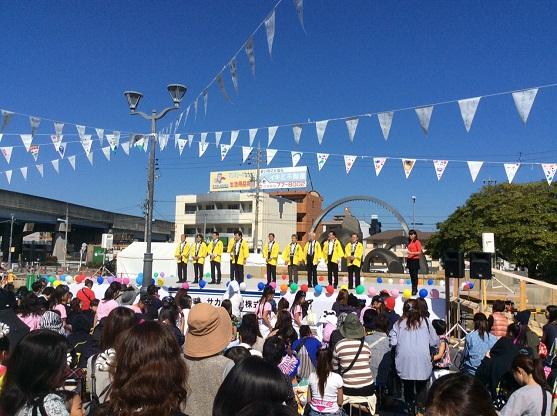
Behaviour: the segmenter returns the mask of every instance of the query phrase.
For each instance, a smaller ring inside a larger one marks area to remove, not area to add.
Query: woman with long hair
[[[263,349],[264,340],[259,330],[259,328],[256,315],[253,313],[246,313],[242,318],[238,331],[240,343],[239,345],[246,347],[253,355],[259,355],[262,353]],[[254,351],[260,352],[258,354]]]
[[[0,414],[5,415],[32,416],[38,415],[45,416],[69,416],[70,414],[67,408],[65,395],[59,391],[64,383],[65,373],[67,366],[67,343],[64,336],[49,330],[40,329],[31,332],[25,336],[15,348],[7,363],[7,369],[0,397]],[[80,402],[79,396],[75,396],[72,400],[72,404],[76,401]]]
[[[331,309],[339,316],[342,313],[351,313],[357,310],[348,303],[349,298],[349,294],[348,290],[344,289],[340,289],[335,302],[333,304]]]
[[[296,294],[290,310],[292,317],[294,326],[299,330],[302,324],[303,314],[302,306],[305,303],[306,293],[300,289]]]
[[[99,303],[97,310],[96,317],[96,322],[98,322],[109,315],[111,311],[119,306],[116,300],[119,296],[121,291],[121,284],[117,282],[112,282],[105,292],[103,299]]]
[[[276,323],[273,329],[269,335],[269,337],[277,335],[283,339],[287,345],[293,343],[298,337],[296,332],[292,324],[292,318],[290,312],[285,310],[281,310],[277,315]]]
[[[49,309],[57,312],[60,316],[62,320],[64,330],[68,333],[71,328],[68,324],[67,320],[68,316],[68,305],[72,296],[70,292],[69,287],[65,285],[58,285],[54,290],[53,294],[49,300]]]
[[[462,367],[462,371],[467,374],[474,375],[482,360],[485,356],[495,344],[498,338],[490,333],[489,328],[488,320],[485,314],[481,313],[477,313],[473,316],[474,330],[466,335],[463,356]]]
[[[308,379],[308,392],[307,405],[310,407],[309,416],[319,416],[323,414],[332,415],[340,415],[344,414],[341,408],[343,401],[343,380],[341,375],[333,372],[332,353],[329,349],[320,349],[317,355],[317,366],[315,372],[311,373]]]
[[[552,414],[551,409],[551,403],[552,397],[549,391],[549,387],[546,380],[543,368],[543,362],[538,359],[532,359],[525,355],[519,355],[514,360],[511,367],[515,381],[522,387],[515,391],[510,397],[507,403],[500,411],[500,416],[525,416],[534,415],[549,416]]]
[[[395,353],[395,364],[397,372],[403,383],[404,389],[404,397],[411,414],[423,413],[426,397],[427,382],[432,372],[432,365],[430,351],[430,347],[438,347],[439,339],[435,332],[429,325],[427,318],[423,317],[417,303],[414,299],[409,299],[404,303],[402,316],[399,321],[395,323],[389,335],[391,346],[396,348]]]
[[[118,359],[115,366],[111,368],[111,387],[108,399],[99,411],[100,416],[175,416],[184,415],[180,411],[181,406],[185,404],[187,393],[187,370],[181,350],[177,343],[174,335],[166,325],[153,321],[147,321],[130,329],[125,336],[119,339],[115,349]]]
[[[31,330],[39,329],[40,322],[42,313],[42,306],[38,296],[34,293],[30,293],[21,299],[17,311],[17,315],[22,322],[26,324],[29,328]]]
[[[178,327],[179,311],[178,307],[173,303],[165,303],[163,298],[163,307],[160,308],[159,313],[159,321],[169,326],[169,327],[175,336],[178,343],[180,347],[184,345],[185,339],[184,335]]]
[[[261,297],[257,305],[256,310],[256,315],[259,321],[259,330],[265,339],[273,329],[272,322],[271,324],[272,305],[271,303],[274,297],[275,292],[272,286],[266,285],[264,289]]]
[[[418,238],[417,232],[413,229],[409,231],[409,237],[407,247],[407,252],[406,267],[408,268],[411,279],[412,291],[412,296],[415,296],[417,293],[418,279],[418,275],[420,267],[420,257],[422,254],[422,247],[421,243]]]

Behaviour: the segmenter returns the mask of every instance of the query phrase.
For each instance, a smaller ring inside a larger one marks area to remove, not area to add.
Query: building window
[[[185,214],[193,214],[195,213],[197,209],[197,205],[195,204],[185,204]]]
[[[227,228],[226,231],[226,233],[230,234],[234,234],[237,230],[236,228]]]
[[[189,227],[186,225],[184,225],[184,234],[191,236],[197,234],[197,229],[194,227]]]
[[[249,202],[245,202],[241,203],[241,212],[247,213],[251,213],[252,211],[252,203],[251,201]]]
[[[204,209],[207,210],[215,210],[215,204],[211,203],[209,203],[205,205]]]
[[[240,210],[240,205],[239,203],[235,203],[233,204],[229,204],[227,205],[227,209],[232,210]]]

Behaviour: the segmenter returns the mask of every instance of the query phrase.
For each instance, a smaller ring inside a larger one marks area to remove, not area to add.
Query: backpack
[[[83,406],[85,413],[89,416],[95,416],[100,406],[101,406],[99,397],[104,396],[110,389],[110,383],[98,396],[96,389],[96,362],[99,354],[95,354],[92,358],[91,363],[91,384],[90,401]]]

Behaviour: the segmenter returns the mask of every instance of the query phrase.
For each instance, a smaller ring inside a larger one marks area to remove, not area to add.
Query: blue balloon
[[[143,277],[139,275],[138,275],[136,279],[136,284],[140,286],[142,285],[143,281]]]
[[[433,283],[433,279],[428,279],[427,283],[429,284],[427,285],[433,285],[434,281]]]
[[[204,280],[200,280],[199,282],[199,286],[202,290],[206,285],[206,281]]]
[[[62,274],[62,276],[61,274],[59,278],[60,280],[61,281],[65,281],[66,279],[66,275]]]
[[[382,283],[383,281],[384,280],[380,277],[377,278],[377,283]]]
[[[411,280],[409,279],[406,280],[406,285],[410,285],[411,284]]]
[[[322,292],[323,291],[323,287],[321,285],[317,284],[318,285],[315,285],[314,289],[315,295],[319,296]]]
[[[151,279],[151,285],[155,285],[156,283],[155,279]]]
[[[474,283],[470,281],[469,283],[468,281],[469,288],[472,289],[474,288]]]
[[[428,293],[428,291],[426,289],[422,289],[419,291],[419,295],[422,299],[423,298],[427,297]]]
[[[265,288],[265,284],[263,282],[259,282],[257,286],[259,291],[261,291]]]
[[[246,276],[247,279],[251,279],[252,277],[252,275],[248,273]],[[262,290],[261,288],[260,290]],[[258,286],[259,288],[259,285]]]
[[[137,276],[143,278],[143,274],[141,271],[140,274],[139,272]]]
[[[104,277],[100,276],[97,278],[97,283],[99,284],[103,284],[104,279],[102,278]]]

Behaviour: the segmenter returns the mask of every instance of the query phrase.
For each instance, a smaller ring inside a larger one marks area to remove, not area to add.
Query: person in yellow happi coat
[[[267,274],[267,283],[270,283],[271,281],[276,282],[276,270],[278,259],[280,253],[280,249],[279,245],[275,240],[275,233],[269,233],[268,240],[265,244],[263,248],[263,256],[266,260]]]
[[[305,260],[308,276],[308,286],[313,287],[318,284],[317,271],[317,266],[322,256],[321,244],[316,240],[316,236],[314,232],[308,234],[309,239],[304,248],[304,262]]]
[[[328,234],[328,240],[324,243],[323,247],[322,256],[327,265],[328,273],[328,279],[329,285],[333,285],[335,289],[338,287],[338,280],[339,264],[344,256],[344,251],[340,242],[337,238],[335,231],[330,231]]]
[[[232,266],[231,273],[231,280],[235,280],[241,283],[244,281],[244,266],[246,263],[249,256],[249,249],[247,243],[243,238],[242,232],[238,230],[234,235],[234,241],[232,245],[229,249],[231,249],[231,262]]]
[[[219,233],[215,231],[212,235],[212,240],[209,244],[207,248],[207,252],[210,258],[211,270],[211,284],[221,284],[221,257],[224,251],[223,242],[219,240]]]
[[[298,283],[298,268],[300,263],[303,262],[303,252],[302,248],[298,242],[296,234],[291,235],[291,242],[284,249],[282,255],[284,261],[288,266],[289,284],[293,282]]]
[[[177,271],[178,283],[187,282],[187,265],[189,260],[190,252],[190,244],[186,240],[186,235],[182,233],[180,243],[176,247],[175,252],[175,256],[177,263]]]
[[[192,246],[190,252],[193,261],[195,278],[194,283],[198,283],[203,276],[203,271],[205,259],[207,255],[207,246],[203,239],[203,234],[196,234],[196,242]]]
[[[349,290],[360,285],[360,276],[361,266],[363,255],[363,244],[358,241],[358,236],[356,233],[352,233],[350,242],[346,244],[345,253],[347,261],[348,270]],[[355,286],[354,283],[354,277],[355,279]]]

